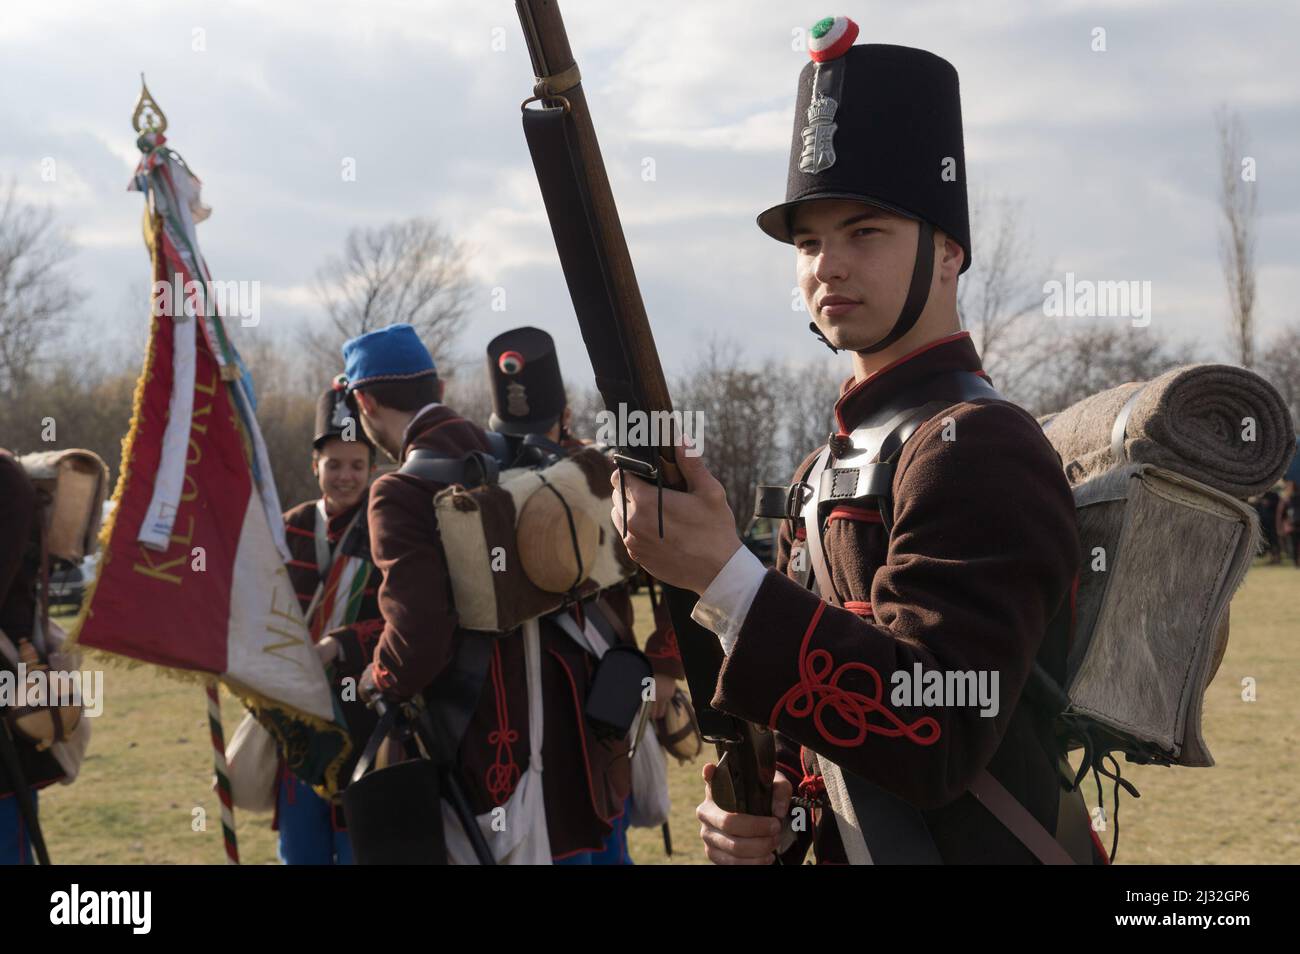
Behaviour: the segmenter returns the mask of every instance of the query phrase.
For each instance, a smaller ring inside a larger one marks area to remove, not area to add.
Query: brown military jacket
[[[16,647],[20,639],[30,638],[36,611],[36,580],[40,550],[36,491],[23,468],[9,453],[0,448],[0,627]],[[42,788],[63,777],[63,770],[49,751],[37,752],[34,744],[15,734],[15,743],[24,779],[32,789]],[[14,783],[0,763],[0,798],[12,797]],[[16,671],[4,656],[0,654],[0,668],[11,673]],[[1,707],[0,718],[5,718]]]
[[[792,537],[788,520],[781,531],[776,569],[767,572],[722,671],[714,706],[777,730],[779,769],[808,796],[820,795],[821,778],[806,770],[815,751],[920,809],[944,863],[1033,863],[1032,854],[966,790],[975,774],[985,767],[1050,831],[1054,832],[1059,798],[1054,750],[1048,727],[1019,699],[1051,618],[1071,593],[1080,557],[1072,496],[1056,456],[1031,415],[1006,401],[982,400],[952,406],[921,426],[904,447],[893,479],[894,528],[888,536],[875,509],[838,507],[828,515],[823,538],[829,570],[843,606],[832,606],[791,577],[791,554],[805,547],[802,528]],[[983,371],[967,332],[930,343],[860,382],[846,381],[834,412],[840,433],[848,434],[881,401],[935,373],[956,370]],[[893,673],[910,672],[918,661],[924,669],[999,672],[999,710],[995,717],[982,717],[977,706],[893,705]],[[812,839],[820,862],[845,860],[833,818],[817,817]],[[1053,677],[1063,678],[1064,646],[1039,657]],[[785,861],[801,858],[808,842],[804,838]],[[945,418],[951,418],[953,439],[944,440]]]
[[[404,473],[382,475],[371,487],[369,513],[372,557],[384,576],[379,591],[379,607],[385,621],[374,654],[376,683],[392,698],[408,698],[418,692],[436,691],[436,679],[454,660],[460,640],[488,638],[458,630],[449,574],[437,528],[432,498],[441,487]],[[599,848],[622,812],[631,784],[625,741],[598,740],[589,730],[582,711],[594,661],[556,626],[541,626],[541,679],[544,705],[543,784],[552,854],[557,858]],[[507,801],[528,765],[530,747],[523,641],[516,632],[495,640],[485,687],[459,747],[461,780],[473,811],[479,815]],[[411,424],[401,453],[418,446],[457,458],[472,450],[490,450],[483,431],[441,404],[424,410]],[[632,623],[630,599],[616,591],[605,596],[606,610],[587,607],[588,612],[605,612],[630,634]],[[661,671],[673,672],[680,664],[665,633],[660,633],[654,648]]]

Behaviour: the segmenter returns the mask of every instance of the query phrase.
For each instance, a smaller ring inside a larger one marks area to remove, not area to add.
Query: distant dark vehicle
[[[49,579],[50,607],[70,605],[78,610],[95,573],[96,561],[95,557],[87,557],[80,565],[59,559],[54,560]]]

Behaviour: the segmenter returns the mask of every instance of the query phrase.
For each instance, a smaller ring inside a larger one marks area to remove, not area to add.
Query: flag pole
[[[209,679],[206,686],[206,700],[217,792],[220,801],[223,842],[227,864],[240,864],[234,821],[233,802],[220,708],[220,700],[217,679]],[[167,118],[148,90],[143,72],[141,78],[141,91],[132,116],[132,124],[137,134],[151,133],[162,134],[167,127]],[[168,277],[162,273],[163,250],[160,238],[163,226],[159,215],[152,216],[152,233],[149,238],[154,261],[154,281],[166,281]]]
[[[209,726],[212,740],[216,787],[221,806],[221,823],[227,864],[240,865],[233,810],[233,803],[220,709],[220,700],[217,680],[213,679],[208,682],[206,691]]]

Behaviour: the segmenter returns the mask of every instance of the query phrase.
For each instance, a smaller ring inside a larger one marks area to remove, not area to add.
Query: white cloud
[[[518,105],[531,89],[531,70],[512,2],[373,0],[364,4],[242,0],[238,3],[68,0],[58,4],[9,3],[0,22],[0,88],[21,93],[0,99],[0,179],[13,178],[22,196],[51,205],[82,247],[75,268],[112,301],[149,268],[139,241],[140,196],[123,192],[138,155],[129,121],[142,68],[171,121],[169,139],[202,178],[214,215],[200,232],[215,277],[259,279],[282,321],[305,321],[316,312],[311,277],[353,227],[430,214],[471,247],[470,268],[483,293],[497,283],[510,288],[511,311],[477,313],[463,346],[476,356],[489,332],[532,320],[576,349],[576,327],[519,123]],[[1300,13],[1284,0],[1232,4],[1121,1],[952,3],[874,4],[860,10],[861,41],[922,45],[950,59],[961,72],[969,166],[979,185],[1021,199],[1038,253],[1062,271],[1152,279],[1182,334],[1217,342],[1226,305],[1215,245],[1213,107],[1226,101],[1242,111],[1259,164],[1261,197],[1260,322],[1292,321],[1300,280],[1290,260],[1300,212],[1300,184],[1289,175],[1300,159],[1300,70],[1291,48]],[[821,2],[561,0],[644,296],[670,372],[703,328],[739,336],[754,357],[819,357],[824,350],[791,319],[789,250],[758,234],[752,217],[783,194],[795,79],[805,54],[791,49],[792,34],[825,14]],[[39,161],[50,155],[60,164],[57,187],[41,182]],[[1089,50],[1090,30],[1106,27],[1108,52]],[[339,175],[344,156],[356,161],[356,182]],[[654,182],[640,177],[646,156],[657,163]],[[205,51],[194,50],[194,29],[204,30]]]

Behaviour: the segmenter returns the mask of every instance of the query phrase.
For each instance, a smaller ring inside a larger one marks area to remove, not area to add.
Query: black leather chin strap
[[[867,347],[853,350],[860,354],[870,354],[877,353],[891,346],[911,330],[922,313],[927,302],[933,273],[934,255],[934,228],[929,222],[919,221],[918,245],[908,293],[898,319],[888,333],[879,341]],[[826,344],[833,352],[838,353],[840,349],[831,344],[814,321],[809,323],[810,330]]]
[[[898,318],[890,332],[883,339],[868,347],[856,350],[860,355],[877,353],[892,345],[912,329],[925,307],[932,278],[934,258],[934,228],[929,222],[921,221],[918,233],[918,246],[908,294]]]

